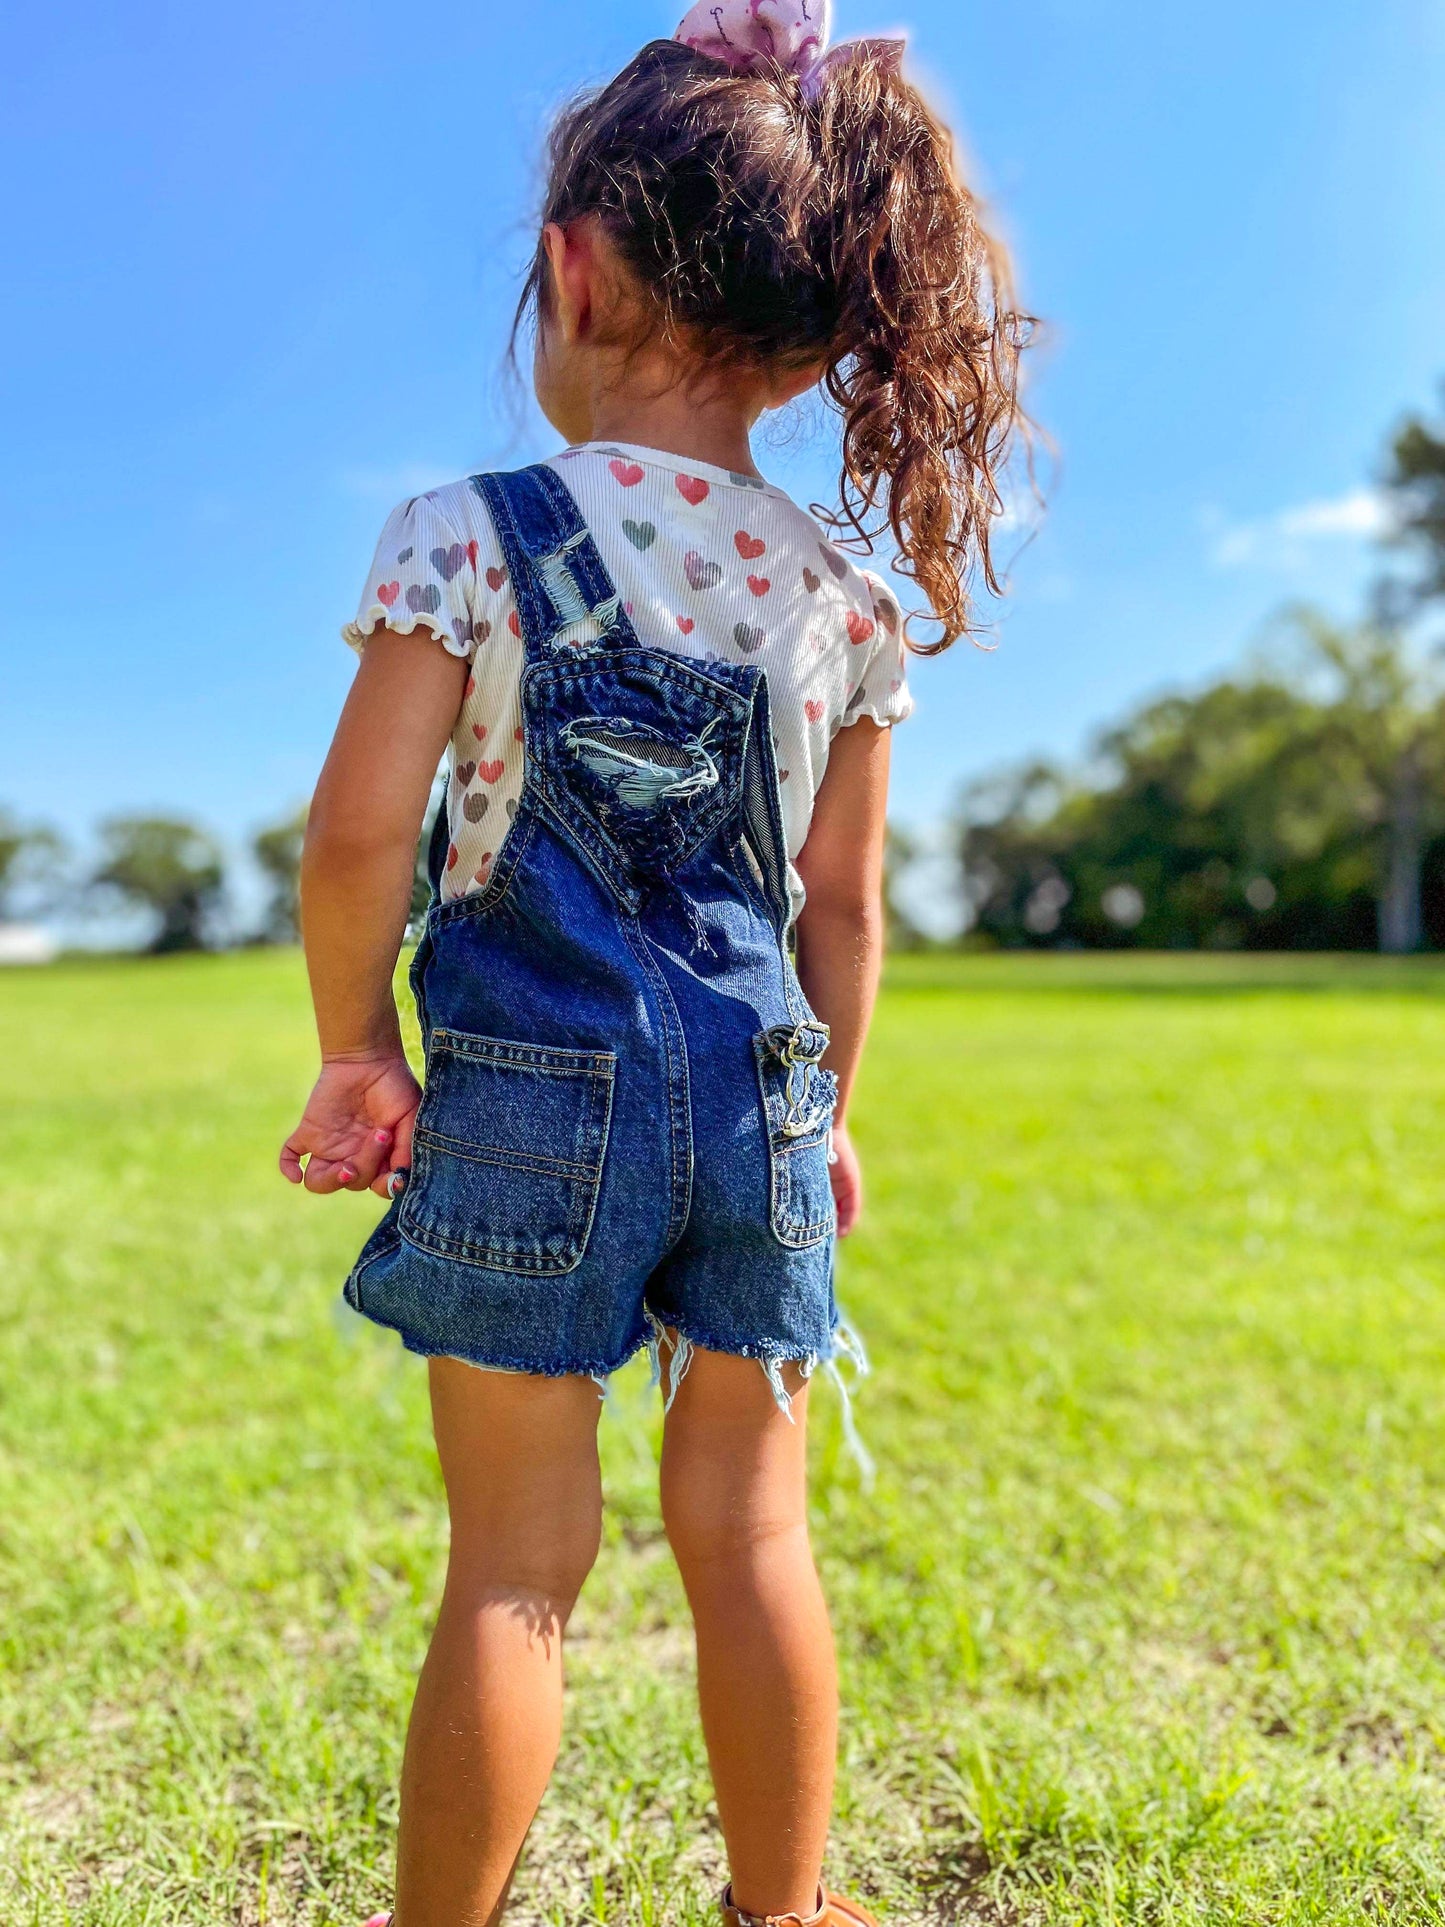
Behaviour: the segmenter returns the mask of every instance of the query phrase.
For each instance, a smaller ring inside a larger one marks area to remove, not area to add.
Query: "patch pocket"
[[[757,1035],[754,1047],[767,1134],[770,1169],[770,1214],[772,1231],[782,1245],[802,1249],[822,1242],[835,1230],[835,1213],[828,1164],[829,1138],[838,1090],[836,1075],[819,1064],[816,1057],[788,1060],[788,1031],[785,1027]],[[811,1030],[827,1041],[822,1026],[801,1026],[792,1036]]]
[[[616,1061],[613,1053],[570,1050],[437,1029],[430,1035],[424,1095],[417,1116],[410,1178],[404,1194],[398,1227],[411,1243],[435,1254],[481,1267],[540,1276],[559,1275],[574,1269],[584,1255],[596,1209],[609,1130]]]

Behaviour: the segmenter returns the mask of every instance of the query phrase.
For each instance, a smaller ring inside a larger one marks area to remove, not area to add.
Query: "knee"
[[[715,1468],[684,1462],[668,1466],[665,1461],[661,1489],[663,1523],[672,1551],[685,1579],[720,1569],[736,1572],[791,1536],[807,1542],[806,1513],[796,1494],[718,1477]]]
[[[447,1590],[481,1601],[500,1592],[524,1594],[547,1600],[553,1614],[565,1620],[595,1562],[601,1539],[601,1504],[574,1499],[543,1516],[491,1517],[471,1522],[453,1520]]]

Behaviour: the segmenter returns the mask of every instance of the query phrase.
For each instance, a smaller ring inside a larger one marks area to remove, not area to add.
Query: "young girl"
[[[396,1927],[496,1922],[560,1740],[562,1631],[599,1546],[598,1385],[650,1341],[666,1393],[661,1508],[694,1616],[701,1709],[732,1878],[721,1902],[728,1922],[868,1922],[820,1884],[834,1770],[836,1707],[833,1646],[806,1533],[804,1422],[810,1376],[845,1346],[831,1289],[834,1238],[857,1223],[863,1192],[845,1117],[877,983],[889,729],[909,711],[899,605],[755,467],[748,436],[761,415],[820,385],[843,417],[842,525],[860,537],[879,508],[948,645],[969,627],[969,573],[987,578],[995,479],[1014,425],[1018,334],[1001,267],[938,122],[902,74],[897,43],[858,41],[825,52],[827,0],[728,0],[703,6],[562,118],[552,137],[544,219],[523,305],[536,321],[536,396],[567,448],[518,473],[473,476],[405,503],[387,522],[351,640],[361,662],[310,812],[303,915],[323,1070],[280,1166],[312,1192],[374,1189],[392,1201],[346,1282],[348,1302],[426,1357],[451,1521],[451,1563],[406,1742],[397,1878]],[[408,912],[417,829],[443,752],[451,775],[432,850],[433,903],[411,971],[427,1054],[424,1092],[405,1060],[390,984]]]

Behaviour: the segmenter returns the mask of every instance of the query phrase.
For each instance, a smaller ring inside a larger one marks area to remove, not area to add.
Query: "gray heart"
[[[507,817],[511,818],[515,816],[517,807],[517,798],[508,798],[505,806]]]
[[[459,785],[464,788],[471,782],[476,770],[476,765],[475,761],[458,762],[455,766],[455,776]]]
[[[489,807],[490,799],[485,792],[473,792],[466,796],[463,803],[463,812],[468,822],[476,824],[484,817]]]
[[[705,559],[696,551],[688,551],[684,558],[684,571],[690,587],[696,592],[712,588],[722,579],[723,569],[719,563]]]
[[[397,563],[400,565],[410,560],[414,553],[414,548],[410,545],[398,552]]]
[[[441,596],[437,587],[433,582],[425,585],[410,584],[406,591],[406,600],[408,608],[414,613],[423,613],[434,614],[440,606]]]
[[[650,522],[638,522],[629,518],[623,518],[621,526],[629,541],[640,551],[646,551],[656,539],[657,533],[656,526]]]
[[[848,566],[847,561],[830,546],[826,544],[819,543],[820,552],[833,575],[840,580],[846,575]]]
[[[429,558],[433,567],[442,577],[444,581],[450,582],[458,572],[467,559],[467,551],[461,544],[455,543],[444,549],[439,547],[432,550]]]
[[[764,645],[765,633],[761,628],[739,621],[734,627],[733,634],[736,645],[743,652],[749,654],[756,653]]]

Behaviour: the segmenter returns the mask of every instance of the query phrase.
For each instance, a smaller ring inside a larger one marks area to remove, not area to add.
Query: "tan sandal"
[[[737,1908],[732,1899],[732,1887],[730,1882],[720,1897],[720,1906],[726,1927],[878,1927],[877,1919],[857,1901],[830,1893],[820,1887],[818,1909],[807,1917],[792,1913],[779,1916],[756,1916]]]

